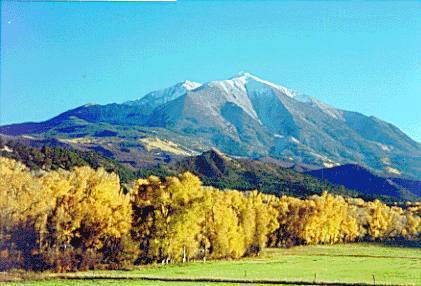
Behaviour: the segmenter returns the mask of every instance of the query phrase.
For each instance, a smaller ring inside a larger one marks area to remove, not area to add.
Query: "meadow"
[[[171,286],[176,285],[241,285],[255,281],[258,286],[260,282],[268,285],[272,281],[279,285],[282,281],[296,284],[307,283],[342,283],[352,285],[364,284],[371,285],[421,285],[421,247],[401,247],[394,245],[389,245],[369,243],[354,243],[350,244],[303,246],[299,246],[287,249],[277,249],[271,248],[264,250],[260,256],[234,260],[209,261],[205,263],[199,261],[181,264],[138,266],[130,270],[102,271],[90,271],[62,274],[45,273],[39,276],[43,280],[30,280],[10,282],[4,282],[1,284],[7,286],[18,285],[38,285],[42,286],[59,285],[163,285]],[[180,280],[178,281],[164,281],[166,280]],[[15,279],[20,275],[15,274]],[[195,282],[195,278],[201,280]],[[227,281],[235,281],[231,284]]]

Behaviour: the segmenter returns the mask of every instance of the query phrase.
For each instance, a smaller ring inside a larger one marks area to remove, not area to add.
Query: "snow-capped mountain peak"
[[[186,80],[184,81],[183,81],[181,85],[187,90],[193,90],[203,85],[200,83],[187,80]]]
[[[240,107],[261,125],[261,122],[253,105],[252,100],[253,98],[263,96],[277,92],[287,97],[293,98],[296,94],[295,92],[284,87],[262,79],[248,72],[240,72],[234,76],[224,80],[218,80],[205,83],[204,86],[222,91],[223,96],[227,101],[235,104]]]
[[[143,97],[139,99],[133,101],[129,101],[124,104],[131,105],[147,105],[151,109],[159,105],[163,104],[167,102],[175,99],[185,94],[189,91],[196,89],[203,85],[194,81],[185,80],[167,88],[159,90],[154,91],[147,94]]]
[[[293,98],[296,96],[296,92],[293,91],[287,88],[273,83],[262,79],[248,72],[244,72],[242,71],[230,79],[234,81],[239,82],[245,85],[250,89],[255,89],[260,87],[258,86],[266,86],[275,89],[289,97]]]

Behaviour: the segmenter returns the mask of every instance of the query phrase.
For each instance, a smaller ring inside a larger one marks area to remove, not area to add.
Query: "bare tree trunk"
[[[181,262],[185,263],[186,261],[186,248],[187,247],[183,246],[183,261]]]

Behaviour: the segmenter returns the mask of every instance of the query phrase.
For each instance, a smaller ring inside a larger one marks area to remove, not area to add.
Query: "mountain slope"
[[[355,190],[361,193],[372,195],[380,195],[400,198],[410,200],[419,199],[421,192],[421,182],[411,181],[411,180],[387,178],[376,175],[365,168],[354,164],[348,164],[340,166],[309,171],[305,173],[337,185],[342,185],[348,189]]]
[[[377,198],[389,203],[396,202],[402,202],[406,200],[416,200],[420,198],[414,195],[392,183],[387,183],[388,179],[381,178],[373,175],[364,169],[367,174],[360,178],[371,180],[373,177],[377,180],[370,184],[365,183],[366,188],[361,189],[353,188],[347,188],[342,184],[325,179],[319,180],[313,172],[303,173],[295,171],[293,165],[289,167],[283,167],[274,162],[229,157],[214,148],[199,155],[185,158],[151,168],[145,168],[140,171],[141,176],[145,176],[154,175],[162,177],[188,171],[200,177],[204,184],[214,186],[221,189],[228,189],[247,190],[256,189],[262,192],[277,195],[290,195],[296,197],[306,197],[315,194],[319,194],[325,191],[332,193],[348,196],[360,197],[366,200],[370,200]],[[345,171],[346,174],[351,176],[356,174]]]
[[[61,114],[53,119],[39,123],[27,123],[4,126],[0,127],[0,133],[12,135],[28,135],[36,137],[66,139],[87,138],[104,149],[109,149],[117,160],[128,161],[120,158],[122,145],[131,152],[138,152],[140,138],[155,136],[161,140],[169,140],[187,152],[193,154],[215,147],[228,154],[255,158],[266,157],[324,167],[350,163],[363,165],[384,174],[403,175],[419,179],[421,172],[421,144],[412,140],[396,127],[374,117],[368,117],[359,113],[337,109],[310,97],[301,95],[286,88],[269,82],[247,73],[242,73],[226,80],[214,81],[202,84],[186,81],[159,91],[152,92],[138,100],[118,104],[96,105],[85,105]],[[103,136],[103,130],[112,130],[116,135]]]
[[[46,171],[62,169],[69,170],[75,167],[84,166],[89,166],[95,169],[101,167],[109,172],[113,172],[119,175],[121,183],[127,183],[136,178],[136,172],[125,167],[112,159],[102,156],[96,152],[88,151],[70,150],[65,148],[44,146],[40,148],[33,147],[18,141],[5,140],[0,137],[0,156],[16,160],[21,162],[33,171],[42,170]]]
[[[233,158],[226,155],[215,149],[212,149],[201,154],[174,161],[168,164],[162,165],[152,168],[145,168],[139,172],[144,176],[153,175],[162,176],[166,176],[188,171],[200,177],[204,184],[213,186],[223,189],[251,190],[256,189],[265,193],[280,195],[290,195],[298,197],[304,197],[315,194],[319,194],[325,191],[345,195],[351,195],[355,196],[359,193],[350,191],[342,187],[337,187],[325,182],[321,182],[311,176],[297,172],[291,169],[281,167],[273,163],[241,158]]]

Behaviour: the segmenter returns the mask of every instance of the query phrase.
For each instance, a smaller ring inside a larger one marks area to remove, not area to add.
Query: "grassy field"
[[[43,286],[58,285],[179,285],[241,285],[241,283],[222,283],[159,281],[151,281],[136,279],[144,277],[189,279],[200,278],[240,279],[259,280],[302,281],[310,282],[314,281],[357,283],[366,283],[373,284],[373,274],[377,284],[414,285],[421,285],[421,248],[386,246],[375,244],[348,244],[346,245],[322,246],[302,246],[289,249],[267,249],[260,257],[250,258],[234,261],[193,262],[182,265],[154,266],[139,267],[129,271],[92,271],[67,274],[67,277],[86,279],[87,280],[63,280],[59,279],[36,281],[12,282],[3,283],[2,285],[39,285]],[[129,278],[125,280],[110,280],[102,279],[92,280],[92,278]],[[50,277],[55,274],[45,274],[45,277]]]

